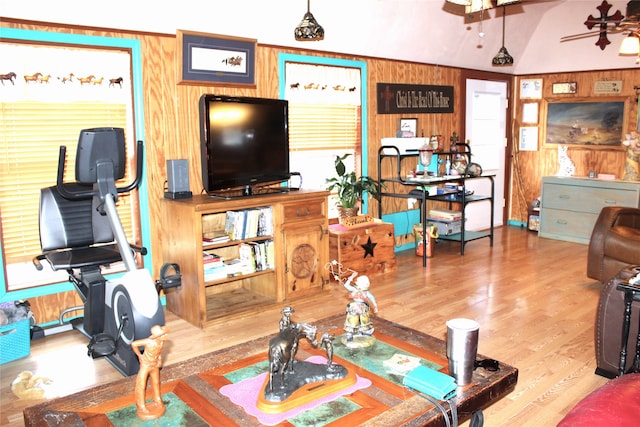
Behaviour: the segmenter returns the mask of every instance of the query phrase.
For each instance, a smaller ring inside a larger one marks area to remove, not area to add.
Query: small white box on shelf
[[[400,154],[415,153],[417,154],[421,147],[429,143],[429,139],[422,137],[418,137],[414,138],[382,138],[382,146],[394,146],[398,148]],[[396,154],[395,150],[389,149],[383,149],[383,154]]]

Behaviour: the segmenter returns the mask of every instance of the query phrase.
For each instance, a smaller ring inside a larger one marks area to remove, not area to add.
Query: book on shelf
[[[205,268],[204,273],[204,281],[210,281],[219,280],[227,278],[227,272],[225,267],[223,263],[223,265],[212,268]]]
[[[223,266],[223,258],[220,256],[214,253],[204,251],[203,254],[203,265],[205,269],[209,269],[218,267]]]
[[[255,208],[238,211],[229,211],[226,213],[225,226],[225,231],[231,240],[241,240],[273,235],[273,216],[271,207],[263,207],[261,208]]]
[[[232,277],[237,275],[248,274],[252,273],[255,271],[249,263],[244,260],[240,258],[229,260],[224,262],[225,274],[226,277]]]
[[[242,243],[239,247],[239,253],[240,259],[248,265],[255,271],[261,271],[271,269],[273,269],[275,252],[274,254],[272,239],[267,241]]]
[[[202,241],[204,246],[217,244],[224,243],[230,241],[230,237],[225,230],[215,230],[215,231],[204,233]]]
[[[453,210],[443,209],[430,209],[428,216],[429,218],[445,220],[458,220],[462,218],[462,212]]]

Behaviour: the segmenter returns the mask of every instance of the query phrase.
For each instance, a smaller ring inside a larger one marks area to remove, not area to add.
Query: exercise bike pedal
[[[121,336],[128,319],[128,317],[125,313],[121,318],[120,326],[118,327],[117,334],[115,338],[109,334],[104,332],[93,335],[87,347],[88,349],[88,355],[93,358],[106,357],[115,354],[118,348],[118,341]]]
[[[100,333],[93,336],[87,346],[88,350],[87,354],[94,359],[97,358],[109,356],[115,353],[117,348],[117,344],[115,339],[108,334],[104,333]]]
[[[156,289],[158,293],[162,290],[168,290],[166,289],[176,288],[181,286],[181,274],[179,265],[174,263],[165,263],[161,269],[160,275],[160,279],[156,280]]]

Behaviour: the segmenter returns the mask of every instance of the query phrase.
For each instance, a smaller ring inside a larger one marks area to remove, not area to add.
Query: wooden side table
[[[372,223],[362,226],[349,228],[339,224],[329,225],[329,259],[337,261],[343,265],[344,269],[352,269],[360,274],[369,276],[390,271],[396,269],[396,262],[394,252],[394,225],[377,220]]]
[[[629,338],[633,299],[640,298],[640,284],[632,284],[627,281],[618,284],[617,289],[624,292],[624,312],[622,334],[622,338],[618,376],[622,376],[625,372],[627,353],[627,343]],[[640,372],[640,328],[639,328],[637,337],[634,362],[631,368],[631,372]]]

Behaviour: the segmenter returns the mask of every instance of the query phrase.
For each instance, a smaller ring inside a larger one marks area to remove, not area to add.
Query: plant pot
[[[338,217],[341,218],[352,217],[357,216],[359,211],[359,207],[346,208],[341,206],[337,206]]]

